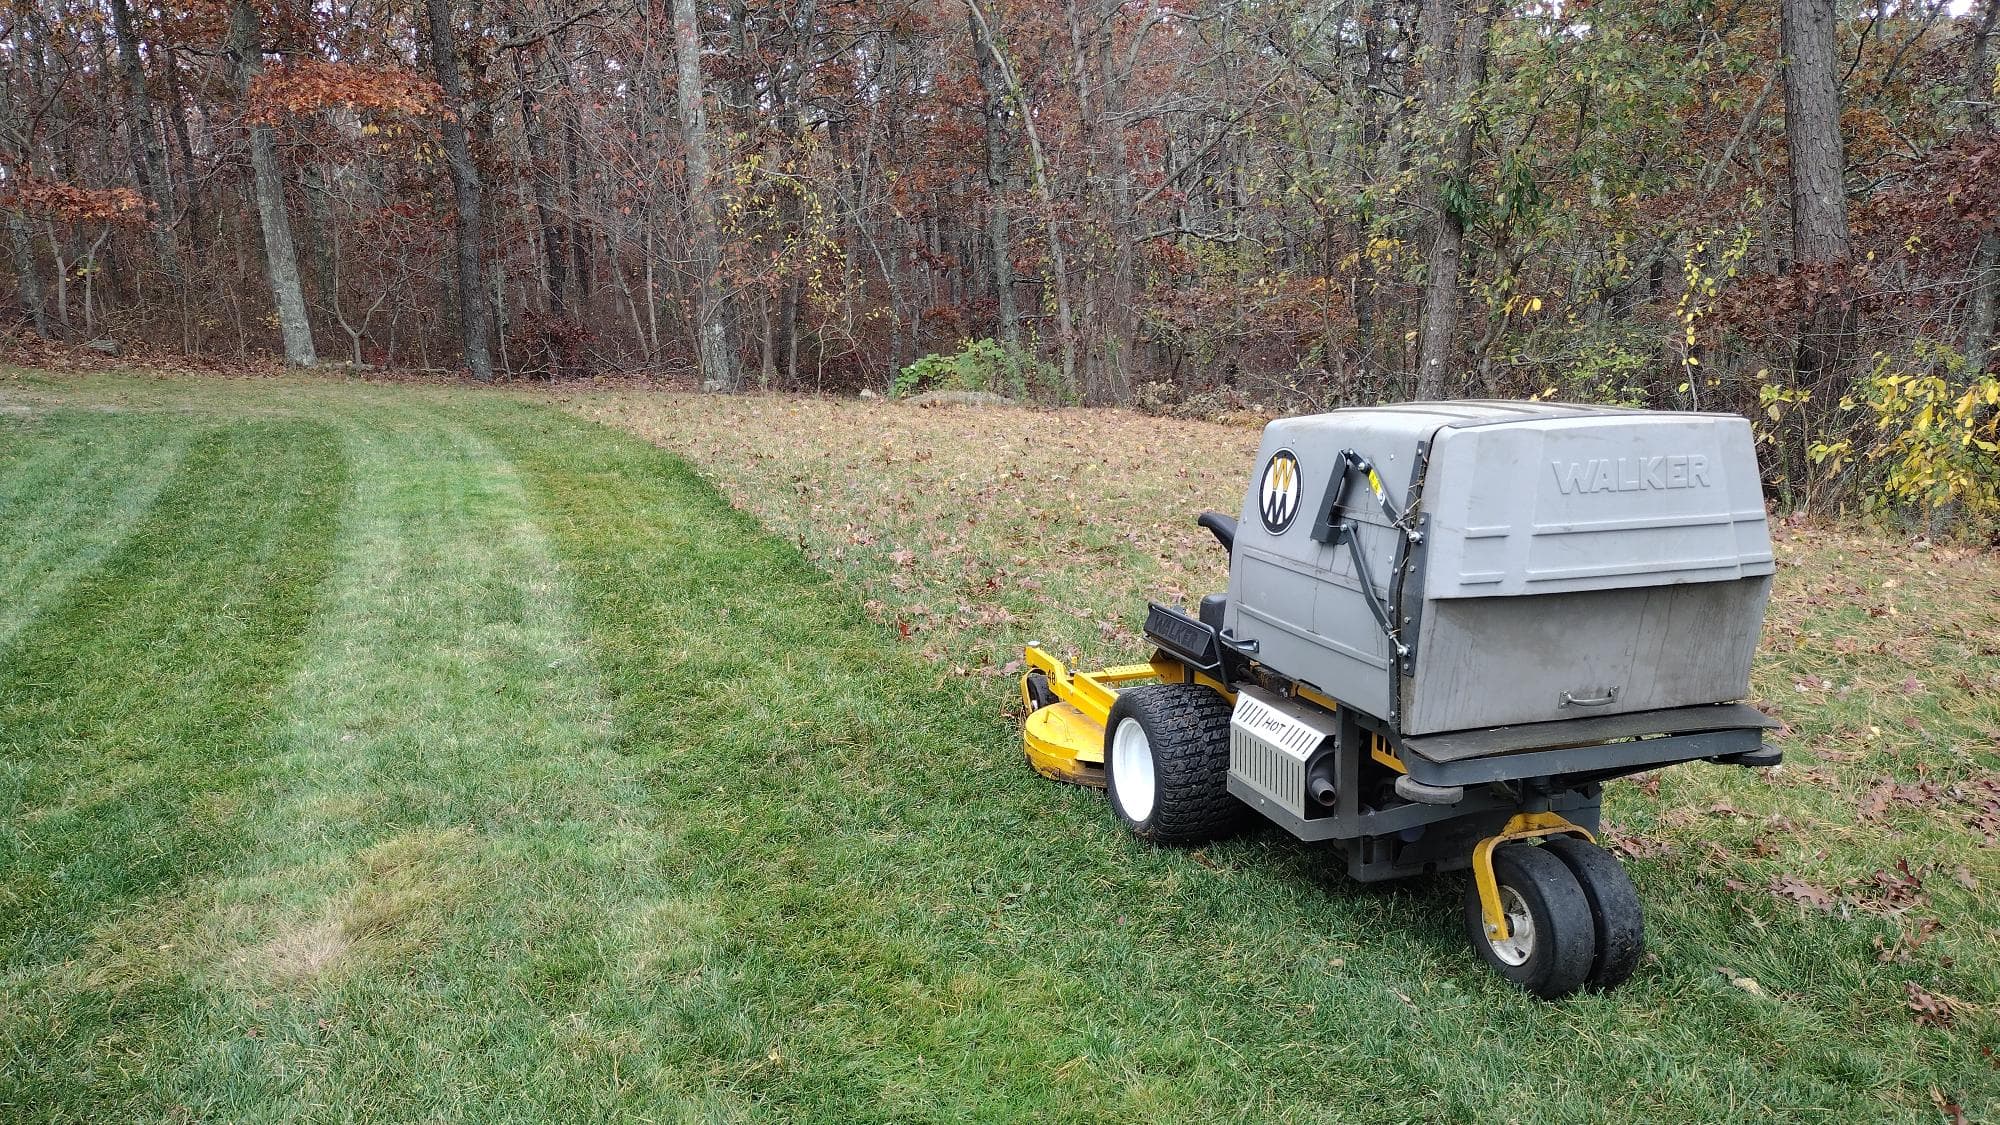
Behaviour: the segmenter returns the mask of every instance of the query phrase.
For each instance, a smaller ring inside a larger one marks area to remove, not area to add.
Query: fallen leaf
[[[1968,1120],[1962,1108],[1955,1100],[1948,1099],[1935,1087],[1931,1087],[1930,1092],[1933,1103],[1950,1125],[1968,1125]]]
[[[1770,892],[1778,897],[1787,898],[1823,911],[1832,911],[1836,901],[1835,896],[1829,891],[1791,876],[1785,875],[1774,878],[1769,888]]]
[[[1913,981],[1906,981],[1907,1009],[1912,1012],[1918,1024],[1943,1029],[1953,1026],[1955,1008],[1963,1006],[1964,1002],[1949,996],[1932,992]]]
[[[1885,813],[1890,799],[1894,792],[1894,784],[1884,780],[1870,789],[1862,798],[1857,809],[1858,817],[1865,821],[1880,820]]]
[[[1924,918],[1919,921],[1915,930],[1902,930],[1894,943],[1884,947],[1879,937],[1873,940],[1878,952],[1878,961],[1885,963],[1892,961],[1906,962],[1917,949],[1928,941],[1942,925],[1937,918]]]

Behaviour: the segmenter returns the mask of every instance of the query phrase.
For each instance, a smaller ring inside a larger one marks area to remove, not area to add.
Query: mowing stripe
[[[200,886],[244,842],[240,821],[269,746],[271,694],[289,675],[330,559],[334,523],[344,485],[343,462],[328,430],[309,424],[267,422],[228,426],[202,435],[123,546],[34,621],[0,659],[0,1060],[0,1119],[92,1116],[80,1108],[130,1079],[126,1049],[144,1029],[171,1026],[185,1009],[186,995],[162,952],[150,964],[108,974],[81,969],[93,942]],[[171,934],[144,933],[145,950],[171,950]]]
[[[254,772],[269,688],[288,673],[326,568],[343,476],[341,459],[324,428],[259,422],[204,434],[121,549],[21,634],[0,669],[0,931],[0,969],[68,955],[85,932],[121,904],[203,871],[234,831],[235,803]]]
[[[0,427],[25,435],[32,426],[38,441],[22,444],[25,455],[0,462],[0,653],[36,614],[54,602],[80,576],[107,559],[143,517],[182,458],[194,433],[183,420],[164,423],[154,418],[61,412],[33,422],[12,422],[0,417]]]
[[[345,424],[354,488],[324,609],[307,634],[305,655],[283,701],[283,748],[270,763],[278,788],[249,815],[252,843],[189,915],[166,908],[158,920],[188,952],[180,959],[199,996],[186,1015],[197,1041],[230,1041],[235,1027],[260,1027],[258,1043],[174,1058],[166,1043],[149,1054],[150,1087],[134,1108],[184,1107],[196,1117],[303,1116],[322,1104],[367,1105],[372,1117],[491,1120],[507,1112],[556,1120],[600,1119],[614,1103],[602,1069],[619,1065],[619,1053],[588,1049],[572,1017],[620,966],[660,954],[654,936],[662,902],[676,902],[657,871],[660,829],[645,793],[611,751],[606,707],[565,591],[512,468],[481,441],[434,411],[387,408],[354,413]],[[413,1003],[411,978],[436,981],[435,991]],[[103,951],[110,960],[134,955],[130,947]]]

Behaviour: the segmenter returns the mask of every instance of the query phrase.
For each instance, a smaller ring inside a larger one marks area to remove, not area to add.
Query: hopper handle
[[[1371,461],[1354,450],[1345,448],[1340,455],[1340,460],[1323,498],[1312,533],[1312,538],[1324,543],[1334,543],[1341,532],[1346,513],[1346,496],[1351,476],[1358,473],[1392,525],[1400,524],[1403,518],[1389,500],[1378,473]]]
[[[1233,553],[1234,540],[1238,525],[1236,518],[1214,511],[1203,511],[1197,519],[1197,525],[1210,531],[1227,552]]]
[[[1600,707],[1609,705],[1615,702],[1619,693],[1618,686],[1612,686],[1604,696],[1592,698],[1576,698],[1567,690],[1560,692],[1560,707]]]
[[[1219,639],[1225,644],[1242,653],[1249,655],[1254,655],[1258,653],[1261,647],[1260,641],[1250,638],[1241,638],[1234,636],[1229,630],[1223,629],[1217,634]]]

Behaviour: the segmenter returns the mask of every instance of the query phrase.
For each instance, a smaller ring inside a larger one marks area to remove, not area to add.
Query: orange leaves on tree
[[[305,116],[338,106],[362,115],[420,117],[440,112],[442,92],[434,81],[402,68],[347,64],[300,58],[271,67],[258,76],[250,91],[251,122],[269,125],[294,116]]]
[[[17,177],[0,186],[0,208],[27,217],[69,223],[137,223],[146,220],[147,207],[143,197],[131,188],[92,189],[55,181]]]

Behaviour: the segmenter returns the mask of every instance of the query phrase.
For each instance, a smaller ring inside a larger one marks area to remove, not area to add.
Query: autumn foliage
[[[371,119],[396,117],[419,118],[440,112],[440,93],[435,82],[401,67],[343,64],[311,59],[289,60],[264,70],[251,85],[249,120],[268,124],[338,108]]]
[[[1834,91],[1811,151],[1837,138],[1847,230],[1834,253],[1800,256],[1792,177],[1809,121],[1791,119],[1779,38],[1785,0],[1605,0],[1573,5],[1189,0],[1006,0],[693,3],[694,72],[678,69],[676,4],[622,0],[589,6],[537,0],[353,10],[235,0],[130,8],[124,0],[22,0],[0,30],[0,196],[8,201],[6,317],[52,338],[111,332],[203,355],[249,355],[274,348],[273,296],[295,286],[318,354],[371,365],[463,370],[475,319],[499,375],[538,378],[638,372],[740,388],[889,391],[912,365],[997,347],[1012,391],[1048,401],[1123,402],[1186,410],[1214,400],[1286,410],[1409,397],[1419,389],[1419,348],[1436,336],[1441,394],[1560,397],[1763,414],[1776,395],[1790,425],[1770,430],[1771,486],[1789,504],[1846,504],[1880,482],[1869,460],[1811,460],[1814,445],[1869,444],[1843,403],[1877,365],[1959,378],[1961,395],[1991,368],[2000,259],[2000,135],[1996,135],[1996,1],[1838,6],[1831,24]],[[271,262],[251,154],[265,129],[296,260]],[[689,89],[704,112],[707,190],[689,198]],[[720,324],[720,351],[695,346],[704,317]]]
[[[146,219],[146,203],[136,190],[122,187],[90,189],[66,183],[22,178],[8,180],[0,189],[0,208],[17,216],[63,224],[139,223]]]

